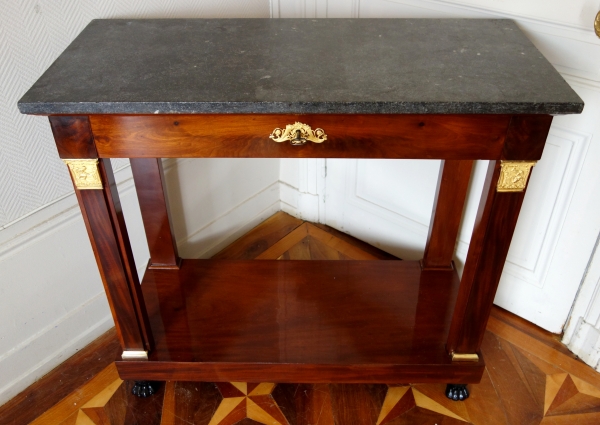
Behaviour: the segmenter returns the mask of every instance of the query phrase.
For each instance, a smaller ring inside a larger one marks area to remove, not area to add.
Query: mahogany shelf
[[[418,261],[287,261],[265,260],[183,260],[180,270],[147,270],[142,283],[142,289],[155,342],[148,361],[117,361],[120,377],[127,379],[214,381],[242,380],[267,382],[353,382],[394,383],[447,381],[464,383],[479,382],[483,369],[483,360],[474,363],[452,362],[445,345],[460,281],[455,271],[422,271]]]

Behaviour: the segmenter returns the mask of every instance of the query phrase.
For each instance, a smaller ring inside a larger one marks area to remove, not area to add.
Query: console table
[[[311,20],[217,19],[213,20],[93,20],[18,103],[22,113],[48,115],[60,157],[68,165],[123,349],[117,367],[121,378],[142,381],[167,380],[320,383],[448,383],[450,397],[466,398],[465,384],[479,382],[485,367],[479,350],[532,168],[541,157],[553,115],[580,113],[584,103],[511,20],[363,19]],[[161,157],[244,158],[394,158],[443,159],[426,247],[421,261],[241,261],[180,259],[172,232]],[[151,257],[140,286],[109,158],[130,158]],[[462,278],[457,275],[452,258],[474,159],[490,161]]]

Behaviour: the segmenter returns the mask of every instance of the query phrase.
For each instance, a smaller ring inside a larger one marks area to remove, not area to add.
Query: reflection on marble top
[[[433,19],[166,19],[162,20],[93,20],[24,96],[19,103],[20,112],[33,114],[156,113],[474,113],[561,114],[582,112],[583,102],[512,20]]]

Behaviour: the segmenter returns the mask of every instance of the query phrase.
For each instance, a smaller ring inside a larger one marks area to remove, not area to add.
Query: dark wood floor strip
[[[24,425],[32,421],[76,389],[86,384],[89,380],[114,361],[120,347],[114,328],[101,336],[37,381],[0,408],[0,425]]]
[[[298,227],[303,224],[303,221],[282,212],[278,212],[272,216],[214,256],[215,259],[253,259]]]
[[[554,349],[575,359],[577,358],[561,341],[562,335],[551,333],[516,315],[498,306],[494,306],[491,313],[491,316],[523,332]]]

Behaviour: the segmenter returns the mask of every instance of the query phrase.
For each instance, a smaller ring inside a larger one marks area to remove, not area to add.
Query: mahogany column
[[[448,353],[473,354],[479,352],[496,292],[525,194],[525,189],[517,192],[499,192],[497,186],[501,168],[501,161],[490,161],[465,265],[447,344]],[[536,161],[541,157],[552,119],[549,115],[532,115],[528,116],[514,116],[509,124],[501,160],[512,161]]]
[[[98,159],[88,117],[50,116],[50,121],[60,157],[64,159],[98,160],[97,169],[102,188],[92,189],[81,189],[73,178],[76,194],[109,302],[117,332],[126,357],[127,352],[139,353],[151,350],[152,340],[145,306],[128,236],[111,165],[109,159]]]
[[[176,243],[173,233],[161,159],[157,158],[131,158],[130,161],[145,230],[151,257],[149,268],[178,268],[180,261],[178,256]]]
[[[465,160],[442,160],[432,215],[427,242],[421,267],[426,270],[452,270],[452,260],[468,187],[473,161]]]

